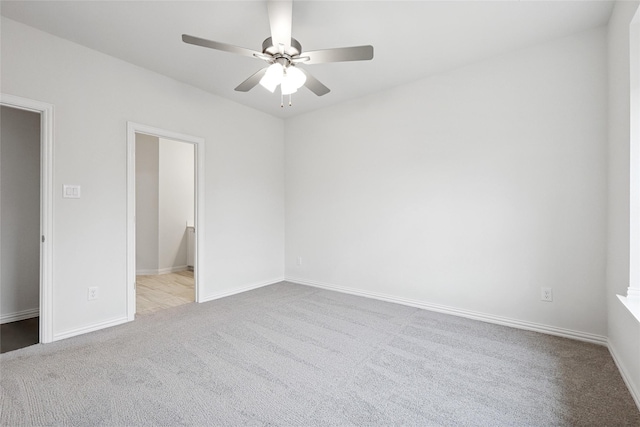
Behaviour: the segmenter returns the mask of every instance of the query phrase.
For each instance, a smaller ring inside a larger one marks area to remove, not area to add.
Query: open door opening
[[[0,252],[1,264],[1,301],[0,352],[3,353],[39,343],[40,259],[40,157],[40,113],[2,106],[0,106],[0,198],[1,248]]]
[[[195,152],[193,144],[137,133],[135,134],[136,178],[136,315],[143,315],[163,309],[190,303],[195,301],[194,255],[195,251]]]
[[[127,280],[128,294],[127,307],[129,320],[134,320],[135,316],[195,301],[200,302],[200,279],[203,274],[203,267],[200,261],[203,257],[202,239],[205,230],[200,219],[204,217],[204,139],[129,122],[127,135],[128,153],[127,194]]]
[[[0,290],[2,296],[0,303],[0,352],[4,353],[38,343],[46,343],[52,341],[52,249],[51,229],[52,215],[52,192],[53,106],[33,100],[2,94],[0,98]]]

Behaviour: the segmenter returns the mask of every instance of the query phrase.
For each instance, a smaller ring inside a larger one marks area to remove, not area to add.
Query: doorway
[[[136,175],[136,314],[141,315],[195,301],[194,256],[195,248],[192,236],[195,229],[194,223],[195,201],[195,178],[194,145],[189,143],[181,142],[144,134],[136,133],[135,137]]]
[[[0,301],[0,351],[5,352],[42,342],[52,342],[51,278],[52,248],[51,230],[52,208],[51,204],[52,188],[53,107],[48,104],[9,95],[1,94],[0,99],[1,142],[0,151],[0,269],[2,301]]]
[[[128,319],[134,321],[136,314],[143,314],[192,301],[200,302],[200,279],[202,275],[202,247],[203,225],[200,219],[204,217],[204,139],[129,122],[127,135],[128,153],[127,192],[127,229]]]

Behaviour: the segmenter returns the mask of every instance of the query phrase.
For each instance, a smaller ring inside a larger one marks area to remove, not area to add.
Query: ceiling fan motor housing
[[[286,50],[288,51],[281,52],[278,46],[273,45],[272,37],[268,37],[262,44],[262,52],[265,54],[270,55],[276,58],[280,55],[284,57],[292,58],[299,55],[302,51],[302,47],[300,43],[295,39],[291,37],[290,49]]]

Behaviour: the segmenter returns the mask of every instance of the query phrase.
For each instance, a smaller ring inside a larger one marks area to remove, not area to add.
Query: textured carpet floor
[[[133,426],[156,425],[429,425],[513,426],[640,425],[640,414],[605,347],[283,282],[253,291],[203,304],[190,304],[145,316],[128,324],[46,345],[38,345],[1,355],[0,423],[6,426],[29,425]]]

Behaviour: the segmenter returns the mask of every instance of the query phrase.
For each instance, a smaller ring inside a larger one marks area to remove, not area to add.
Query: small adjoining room
[[[136,297],[136,315],[143,315],[167,308],[195,302],[195,239],[194,214],[195,202],[195,161],[193,144],[135,133],[135,205],[136,231],[135,235]]]
[[[159,426],[183,425],[370,426],[640,426],[640,2],[636,1],[38,1],[0,1],[0,425]]]

